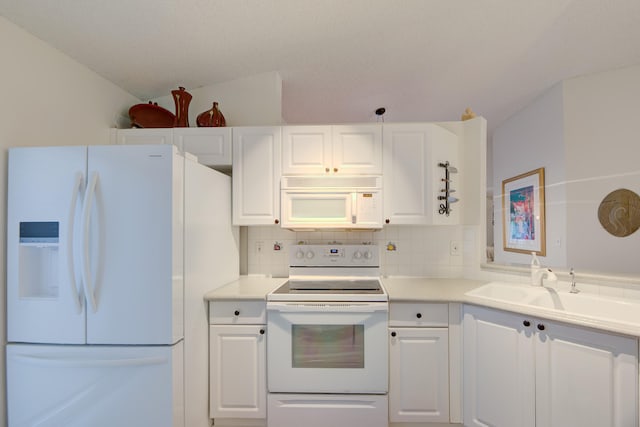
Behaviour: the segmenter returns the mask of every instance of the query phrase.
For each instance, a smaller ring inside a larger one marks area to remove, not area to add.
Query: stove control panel
[[[330,245],[295,245],[291,246],[290,255],[290,266],[312,266],[316,267],[333,266],[347,267],[354,266],[379,267],[379,253],[378,246],[374,245]]]

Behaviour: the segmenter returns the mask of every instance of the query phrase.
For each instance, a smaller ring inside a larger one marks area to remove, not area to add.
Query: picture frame
[[[545,203],[545,195],[544,168],[539,168],[502,181],[503,241],[503,247],[505,251],[530,254],[532,251],[541,256],[546,256]]]

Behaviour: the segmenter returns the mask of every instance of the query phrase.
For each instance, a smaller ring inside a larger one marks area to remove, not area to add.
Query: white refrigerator
[[[7,397],[9,426],[122,427],[133,426],[208,426],[207,405],[207,319],[203,293],[238,277],[238,232],[231,225],[230,179],[180,154],[170,145],[112,145],[20,148],[9,149],[7,238]]]

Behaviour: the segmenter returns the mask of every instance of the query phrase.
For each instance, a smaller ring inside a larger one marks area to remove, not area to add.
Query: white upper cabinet
[[[283,126],[282,171],[284,175],[310,174],[315,175],[335,174],[356,175],[362,174],[373,175],[378,175],[382,173],[382,131],[380,125],[366,125],[306,126]]]
[[[200,163],[209,166],[230,166],[232,163],[232,129],[228,127],[204,127],[200,128],[173,128],[173,143],[177,146],[180,151],[190,153],[196,155]]]
[[[213,167],[230,167],[232,163],[232,152],[231,148],[232,134],[232,127],[214,127],[188,128],[182,128],[140,129],[136,128],[115,130],[112,135],[112,143],[132,145],[139,144],[175,144],[180,152],[187,152],[197,156],[199,163]]]
[[[233,197],[233,225],[261,225],[280,224],[280,185],[281,127],[241,127],[233,129],[233,177],[232,181]]]
[[[448,162],[457,168],[458,154],[458,136],[451,132],[433,123],[411,123],[383,125],[384,191],[384,211],[385,223],[414,225],[433,224],[459,224],[459,213],[455,202],[452,206],[449,215],[439,213],[440,205],[445,202],[437,197],[444,196],[445,182],[445,169],[438,164]],[[451,175],[450,187],[456,191],[451,193],[451,197],[461,198],[461,188],[455,188],[460,173]]]
[[[133,145],[140,144],[173,144],[173,128],[164,128],[144,129],[132,128],[130,129],[117,129],[112,134],[112,143],[117,144]]]

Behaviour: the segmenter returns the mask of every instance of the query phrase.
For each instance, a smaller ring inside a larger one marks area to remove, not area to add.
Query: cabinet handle
[[[335,173],[339,172],[338,171],[338,168],[334,168],[333,171]]]
[[[240,311],[239,310],[235,310],[234,313],[235,316],[239,316],[240,315]]]
[[[422,314],[421,313],[417,313],[416,316],[418,319],[422,318]]]
[[[326,173],[330,172],[330,168],[326,167],[328,168],[325,168],[325,172],[328,172]]]
[[[541,331],[545,330],[545,325],[543,324],[538,324],[537,327],[537,329]]]
[[[397,333],[394,331],[395,332],[391,332],[391,336],[394,337],[396,337]]]
[[[279,219],[275,219],[274,222],[275,224],[279,224],[280,220],[279,222]]]
[[[265,330],[264,329],[260,329],[259,332],[262,336],[263,335],[265,334]]]
[[[531,325],[530,321],[526,320],[525,321],[524,319],[523,324],[525,327],[529,327]]]
[[[390,219],[385,219],[385,223],[388,224],[390,223]]]

